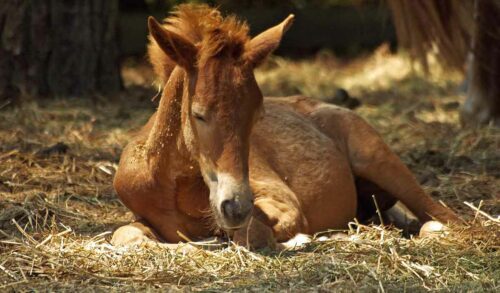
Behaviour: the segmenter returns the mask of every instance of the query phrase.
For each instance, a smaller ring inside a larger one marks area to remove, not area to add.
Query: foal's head
[[[253,207],[253,196],[249,183],[249,140],[252,127],[259,115],[263,98],[255,79],[253,71],[279,44],[283,34],[293,22],[293,16],[289,16],[286,20],[251,39],[247,36],[248,26],[231,18],[222,19],[217,11],[203,7],[211,15],[197,15],[200,19],[181,20],[182,11],[177,13],[177,18],[163,26],[149,17],[149,29],[152,37],[158,46],[169,59],[186,71],[187,84],[183,99],[183,132],[186,144],[198,162],[204,179],[210,190],[210,200],[211,208],[217,223],[223,229],[230,230],[239,228],[247,222]],[[186,29],[190,20],[192,30]]]

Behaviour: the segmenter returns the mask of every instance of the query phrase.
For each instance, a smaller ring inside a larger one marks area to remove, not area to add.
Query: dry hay
[[[113,229],[131,220],[131,215],[115,197],[111,184],[120,151],[130,136],[129,130],[139,127],[153,110],[150,102],[133,97],[143,95],[130,89],[125,96],[87,101],[76,99],[43,101],[15,106],[9,105],[0,110],[0,290],[122,291],[174,289],[179,290],[290,290],[399,291],[405,288],[410,290],[498,291],[500,275],[498,205],[499,170],[499,130],[491,127],[463,130],[458,125],[457,108],[463,97],[455,91],[459,78],[452,74],[444,74],[436,68],[433,75],[424,76],[412,70],[409,60],[380,51],[374,55],[343,66],[332,57],[319,56],[318,60],[292,61],[275,58],[257,74],[264,91],[269,94],[300,92],[326,98],[334,93],[335,86],[343,86],[364,103],[357,111],[379,129],[387,141],[413,170],[427,191],[463,214],[471,227],[451,230],[448,236],[429,239],[404,239],[397,229],[353,224],[346,237],[324,242],[314,242],[300,250],[275,253],[269,251],[251,252],[231,245],[215,251],[198,250],[189,254],[157,247],[114,248],[107,243]],[[46,148],[62,141],[67,147]],[[464,201],[472,202],[473,208],[464,205]]]

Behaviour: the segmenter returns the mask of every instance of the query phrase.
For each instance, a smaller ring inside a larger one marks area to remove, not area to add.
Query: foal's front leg
[[[283,242],[278,242],[274,234],[275,233],[272,228],[268,226],[255,217],[252,217],[247,225],[234,233],[233,237],[233,241],[238,245],[251,249],[269,248],[273,250],[294,249],[312,241],[311,237],[309,235],[300,233],[295,234],[291,239]]]
[[[127,246],[140,244],[146,242],[159,242],[160,238],[146,222],[142,220],[139,220],[123,226],[119,228],[114,232],[111,240],[111,244],[115,246]]]
[[[188,245],[180,243],[166,243],[162,242],[160,238],[148,224],[143,220],[136,220],[136,221],[118,228],[113,234],[111,241],[110,241],[112,245],[119,247],[139,245],[151,245],[158,246],[171,249],[182,249],[183,251],[187,251],[195,247],[189,247]]]
[[[251,184],[256,197],[254,211],[252,217],[247,225],[234,233],[233,241],[240,245],[253,249],[268,247],[272,249],[282,249],[303,244],[310,238],[301,233],[308,233],[308,225],[293,191],[274,174],[268,174],[265,180],[252,180]]]
[[[246,226],[234,232],[232,239],[235,244],[245,247],[248,249],[252,249],[269,248],[273,250],[279,248],[278,244],[271,228],[263,223],[257,218],[252,216]]]
[[[194,242],[184,243],[165,243],[144,220],[138,220],[119,228],[114,232],[111,240],[111,244],[118,247],[140,245],[148,245],[170,249],[182,252],[188,252],[193,251],[199,248],[211,250],[212,249],[221,247],[223,243],[219,238],[215,237]]]

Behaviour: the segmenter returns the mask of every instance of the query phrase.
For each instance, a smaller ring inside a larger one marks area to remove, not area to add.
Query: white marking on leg
[[[305,234],[299,233],[296,235],[291,239],[281,244],[286,247],[284,248],[291,249],[300,248],[304,246],[306,244],[311,242],[312,241],[311,236]]]
[[[448,228],[444,225],[441,223],[437,221],[428,221],[421,227],[419,235],[421,237],[429,237],[444,236],[448,234]]]

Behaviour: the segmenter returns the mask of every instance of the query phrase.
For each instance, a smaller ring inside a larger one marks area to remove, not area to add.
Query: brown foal
[[[150,44],[149,55],[163,91],[158,109],[143,128],[124,149],[113,185],[121,200],[137,216],[137,221],[117,230],[113,237],[113,244],[124,244],[151,239],[169,243],[185,240],[184,236],[194,240],[216,235],[221,229],[230,232],[237,243],[254,247],[271,246],[289,240],[300,234],[312,234],[323,230],[344,228],[356,217],[368,217],[375,213],[371,194],[375,194],[380,210],[388,210],[399,200],[423,222],[433,219],[446,223],[461,221],[453,212],[432,200],[421,188],[409,170],[365,121],[351,111],[301,96],[281,98],[263,98],[254,76],[254,69],[277,48],[283,35],[295,19],[291,14],[281,23],[252,38],[248,37],[248,26],[232,16],[223,18],[218,11],[207,6],[181,5],[161,24],[149,17]]]

